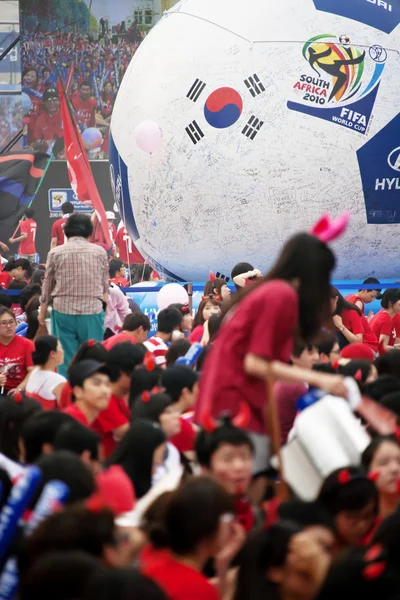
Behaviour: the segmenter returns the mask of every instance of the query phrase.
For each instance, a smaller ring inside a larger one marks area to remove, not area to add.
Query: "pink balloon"
[[[161,129],[158,124],[150,120],[146,120],[136,126],[134,133],[135,139],[137,144],[139,148],[148,153],[151,154],[157,151],[161,147],[162,141],[162,133]]]
[[[103,139],[101,131],[94,127],[92,127],[85,130],[82,135],[83,144],[86,149],[93,149],[102,145]]]
[[[175,283],[165,285],[158,293],[157,298],[157,303],[160,310],[164,309],[171,305],[176,303],[183,304],[187,304],[189,300],[188,294],[184,287],[180,285]]]

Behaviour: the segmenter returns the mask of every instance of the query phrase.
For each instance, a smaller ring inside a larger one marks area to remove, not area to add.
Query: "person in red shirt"
[[[228,410],[235,417],[244,401],[251,410],[251,418],[248,427],[256,448],[254,467],[255,472],[262,472],[268,467],[268,440],[266,435],[265,408],[268,401],[266,378],[270,377],[274,379],[301,382],[321,388],[334,395],[346,397],[347,391],[342,377],[300,368],[288,364],[293,351],[295,337],[298,336],[307,343],[312,343],[324,323],[331,321],[330,276],[335,264],[335,258],[329,247],[312,234],[300,233],[290,239],[284,246],[276,264],[260,283],[255,283],[234,299],[231,311],[224,320],[207,357],[202,374],[200,392],[195,411],[195,422],[200,423],[209,414],[215,417]]]
[[[74,398],[75,402],[62,411],[69,415],[86,427],[90,428],[93,423],[101,412],[108,407],[111,395],[111,385],[109,375],[109,371],[105,364],[90,359],[81,361],[73,366],[69,373],[69,380]]]
[[[181,428],[179,433],[171,437],[170,441],[181,453],[193,452],[196,434],[196,430],[190,422],[184,416],[188,411],[192,411],[196,403],[199,388],[198,383],[198,374],[188,367],[183,365],[174,365],[167,368],[162,374],[162,385],[165,389],[166,393],[171,397],[173,403],[173,407],[177,409],[181,415]]]
[[[32,341],[15,334],[17,323],[13,311],[5,307],[0,307],[0,389],[2,394],[14,394],[15,392],[25,390],[29,373],[33,366],[32,352],[34,351],[35,347]]]
[[[82,127],[85,129],[95,127],[96,123],[96,115],[97,101],[92,95],[92,87],[88,81],[83,81],[80,85],[80,92],[72,97],[72,103],[75,110],[77,119]]]
[[[67,219],[74,211],[74,207],[72,203],[67,201],[63,203],[61,207],[62,217],[54,222],[52,226],[51,237],[51,243],[50,250],[58,246],[63,245],[66,241],[64,231],[64,227]]]
[[[188,340],[192,343],[199,343],[202,341],[205,330],[204,324],[210,319],[213,314],[221,315],[221,303],[212,297],[208,297],[203,299],[198,308],[197,312],[193,321],[192,330]]]
[[[365,315],[365,304],[368,304],[372,302],[376,299],[381,299],[382,297],[380,288],[378,288],[373,290],[369,289],[361,289],[354,294],[347,295],[345,299],[354,304],[362,311],[363,315]],[[378,279],[372,277],[368,277],[362,284],[381,285]],[[373,317],[373,313],[368,315],[369,320]]]
[[[165,541],[151,532],[150,539],[152,546],[145,548],[140,557],[139,564],[140,571],[160,586],[170,600],[219,600],[220,596],[217,590],[202,573],[208,560],[214,558],[219,573],[225,573],[233,556],[240,550],[245,538],[245,533],[242,527],[233,520],[234,500],[219,484],[209,477],[199,477],[187,481],[172,493],[165,507],[161,525],[166,532]]]
[[[63,127],[60,103],[60,98],[58,92],[55,88],[48,88],[43,95],[43,106],[40,114],[34,125],[33,132],[33,140],[36,141],[45,142],[50,147],[57,139],[61,139],[63,136]]]
[[[31,262],[35,262],[36,256],[36,248],[35,241],[37,229],[37,224],[33,217],[35,213],[31,207],[27,207],[24,211],[25,218],[20,221],[20,235],[15,238],[10,238],[10,243],[15,243],[20,242],[18,250],[19,257],[27,259]]]
[[[126,267],[122,260],[118,259],[114,259],[109,262],[109,272],[110,282],[121,287],[128,287],[130,282],[126,278]]]
[[[357,305],[350,302],[343,297],[336,288],[332,288],[332,295],[336,303],[336,310],[333,319],[335,325],[339,333],[339,345],[342,348],[350,343],[363,343],[369,346],[374,352],[378,352],[379,343],[377,337],[371,329],[370,325],[361,310]]]
[[[125,263],[130,265],[135,264],[144,264],[144,259],[137,249],[125,227],[119,227],[116,235],[115,242],[119,258]]]
[[[128,397],[130,389],[132,371],[143,362],[145,351],[141,345],[133,345],[128,342],[116,345],[112,348],[108,354],[106,363],[109,370],[111,383],[111,395],[108,407],[99,414],[92,426],[93,430],[97,432],[102,439],[105,459],[113,453],[117,444],[129,429],[130,411],[128,404]]]
[[[112,211],[106,211],[106,216],[109,226],[110,238],[113,243],[115,243],[115,242],[117,231],[114,221],[116,220],[115,213]]]
[[[400,337],[400,330],[396,330],[395,316],[400,314],[400,289],[389,289],[384,292],[381,302],[382,310],[377,313],[371,322],[371,328],[378,340],[379,344],[379,349],[381,354],[394,348]]]
[[[103,346],[108,350],[111,350],[114,346],[123,342],[126,342],[143,344],[147,339],[151,326],[149,318],[141,312],[127,315],[124,320],[121,333],[115,334],[103,342]]]

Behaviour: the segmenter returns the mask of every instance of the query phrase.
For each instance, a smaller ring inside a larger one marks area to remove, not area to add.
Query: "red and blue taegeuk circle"
[[[235,89],[227,87],[223,87],[217,89],[209,95],[205,103],[204,110],[204,114],[207,121],[212,127],[221,129],[231,127],[240,118],[243,108],[243,102],[241,96]]]

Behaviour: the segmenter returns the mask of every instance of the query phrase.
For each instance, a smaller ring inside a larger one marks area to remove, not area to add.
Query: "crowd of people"
[[[98,35],[60,29],[50,33],[46,33],[36,29],[31,33],[25,32],[21,52],[22,70],[22,91],[29,96],[31,103],[29,111],[23,119],[27,129],[26,142],[29,147],[47,151],[51,150],[56,140],[63,138],[60,98],[56,85],[59,72],[74,110],[76,119],[82,133],[89,128],[96,128],[102,133],[102,140],[96,148],[88,152],[91,159],[103,159],[108,157],[108,140],[112,111],[116,95],[124,74],[142,39],[142,33],[133,25],[122,32],[120,26],[114,35],[106,28],[100,29]]]
[[[315,233],[300,233],[289,240],[267,275],[245,261],[232,267],[231,283],[210,273],[200,306],[194,315],[189,305],[174,303],[157,313],[157,331],[152,334],[149,318],[123,294],[129,266],[89,240],[93,229],[91,219],[64,206],[61,222],[53,229],[46,266],[35,264],[34,253],[26,250],[20,258],[6,261],[0,274],[0,498],[1,524],[16,487],[38,466],[41,476],[12,542],[1,555],[0,589],[11,557],[19,567],[19,598],[127,600],[136,597],[146,600],[231,600],[333,600],[357,597],[395,599],[400,593],[400,439],[396,428],[383,434],[359,414],[370,440],[357,458],[326,474],[313,501],[301,500],[286,481],[276,454],[291,440],[305,398],[317,390],[347,400],[349,377],[360,392],[400,420],[400,289],[383,289],[378,279],[368,278],[357,292],[344,298],[330,282],[336,259],[326,242]],[[69,495],[33,527],[36,501],[54,479],[67,485]],[[158,278],[149,265],[135,264],[131,271],[136,280]],[[368,304],[379,298],[382,308],[376,315],[368,312]],[[30,234],[29,213],[18,237]],[[0,550],[5,537],[0,526]]]

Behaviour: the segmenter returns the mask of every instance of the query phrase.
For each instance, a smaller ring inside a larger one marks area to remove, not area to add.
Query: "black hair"
[[[32,275],[33,269],[31,264],[28,260],[23,258],[20,258],[13,261],[11,261],[5,265],[4,271],[10,271],[14,269],[16,269],[20,267],[24,270],[26,276],[29,277]]]
[[[91,83],[89,81],[85,80],[86,81],[81,82],[80,87],[79,85],[80,89],[85,86],[91,88],[92,88]]]
[[[146,600],[167,600],[167,597],[154,581],[141,574],[138,570],[132,568],[126,569],[111,570],[101,573],[95,575],[87,586],[85,596],[85,600],[123,600],[131,600],[135,598]]]
[[[253,443],[247,432],[233,425],[227,416],[222,422],[221,425],[211,432],[204,430],[200,430],[195,441],[195,450],[198,463],[204,467],[210,468],[213,454],[224,444],[228,444],[234,446],[247,446],[253,454],[254,448]]]
[[[398,378],[392,375],[381,375],[376,381],[372,382],[366,386],[365,391],[366,395],[377,401],[379,401],[385,396],[392,393],[400,391],[400,382]]]
[[[20,402],[16,402],[14,398],[6,396],[0,397],[0,452],[12,460],[19,462],[20,458],[19,443],[19,439],[25,422],[29,422],[30,418],[37,413],[41,413],[43,409],[39,402],[23,396]]]
[[[391,411],[397,416],[397,421],[399,425],[400,413],[400,390],[395,392],[384,395],[380,400],[380,404]]]
[[[400,301],[400,289],[389,289],[384,292],[381,302],[381,304],[382,308],[386,309],[390,309],[390,304],[395,304],[399,299]]]
[[[384,375],[391,375],[395,377],[400,380],[400,353],[396,352],[387,352],[376,359],[375,364],[379,376]]]
[[[108,352],[104,346],[100,342],[92,340],[89,340],[81,345],[73,358],[68,368],[68,375],[72,368],[72,367],[83,360],[91,359],[102,363],[107,362]]]
[[[67,238],[75,237],[82,237],[88,239],[92,235],[93,231],[93,225],[91,220],[89,216],[85,214],[73,213],[66,221],[64,228],[64,233]]]
[[[113,382],[117,381],[123,373],[130,376],[136,367],[143,363],[143,360],[146,353],[145,347],[141,344],[132,344],[131,342],[127,341],[115,345],[109,350],[106,363],[110,371],[110,380]]]
[[[116,277],[116,273],[121,270],[121,269],[125,264],[122,260],[118,259],[114,259],[109,262],[109,277],[112,278]]]
[[[151,489],[154,450],[167,441],[163,431],[152,423],[148,421],[141,420],[132,424],[122,439],[118,444],[112,455],[107,459],[106,464],[108,466],[116,464],[122,467],[133,483],[137,499],[143,496]]]
[[[78,547],[76,551],[62,552],[56,547],[50,552],[40,556],[34,563],[25,575],[21,577],[21,583],[18,595],[19,600],[30,600],[37,598],[43,600],[63,600],[80,599],[87,584],[93,576],[102,572],[103,568],[97,559],[84,552]]]
[[[180,339],[173,342],[171,344],[167,351],[165,358],[166,358],[166,363],[167,367],[174,364],[177,359],[186,355],[186,354],[191,347],[191,343],[186,339]]]
[[[0,292],[0,307],[4,307],[10,309],[11,309],[13,303],[12,298],[11,296],[3,292]]]
[[[41,296],[41,286],[37,284],[33,284],[31,283],[24,288],[21,292],[19,296],[19,301],[21,308],[25,313],[26,307],[29,301],[35,296]]]
[[[21,436],[25,450],[25,463],[31,464],[38,460],[42,454],[44,444],[53,446],[55,438],[61,426],[74,420],[69,415],[55,411],[45,411],[40,414],[36,414],[24,422],[21,431]]]
[[[334,347],[338,342],[337,338],[334,334],[328,333],[324,333],[323,337],[322,338],[316,346],[318,350],[319,354],[323,354],[327,356],[331,353]]]
[[[153,272],[153,268],[149,265],[144,263],[143,264],[139,263],[131,266],[132,285],[144,281],[150,281],[150,278]]]
[[[36,464],[40,468],[42,477],[38,488],[31,503],[32,508],[35,505],[48,481],[59,480],[65,483],[69,489],[69,494],[66,503],[73,504],[87,499],[96,491],[96,484],[94,476],[76,454],[66,450],[60,450],[40,457]]]
[[[13,317],[14,321],[16,321],[16,318],[14,313],[11,309],[4,306],[0,306],[0,317],[4,316],[2,315],[7,315],[11,317]]]
[[[13,486],[13,483],[8,472],[4,468],[0,467],[0,487],[1,491],[0,500],[0,510],[2,510],[6,503],[10,492]]]
[[[289,239],[284,246],[277,261],[271,270],[260,282],[244,289],[233,301],[233,305],[240,302],[248,294],[253,292],[260,284],[274,280],[283,280],[287,282],[299,280],[299,288],[297,292],[299,303],[299,336],[306,342],[312,343],[315,337],[320,331],[322,324],[331,322],[330,293],[330,276],[335,266],[335,257],[329,247],[315,236],[304,233],[300,233]]]
[[[400,448],[400,443],[394,435],[383,435],[375,437],[364,451],[361,458],[362,464],[367,471],[369,470],[374,457],[376,452],[383,443],[391,443],[395,445]]]
[[[292,353],[294,357],[299,358],[300,358],[301,354],[306,350],[310,352],[313,348],[313,344],[304,342],[303,340],[296,338],[294,344],[293,353]]]
[[[45,274],[45,269],[43,269],[39,267],[39,268],[35,269],[35,270],[32,275],[31,282],[30,286],[27,287],[39,286],[41,288]]]
[[[362,311],[354,304],[345,299],[338,289],[331,285],[331,298],[338,297],[337,307],[335,313],[337,315],[342,315],[344,310],[353,310],[357,312],[361,317]]]
[[[280,521],[268,529],[256,530],[250,533],[240,555],[239,569],[234,600],[258,600],[263,597],[272,600],[278,600],[280,596],[277,584],[268,580],[268,570],[273,567],[284,567],[289,551],[289,545],[292,537],[300,532],[301,528],[293,522]]]
[[[54,513],[41,522],[32,534],[27,538],[26,547],[27,558],[30,563],[36,562],[38,558],[46,554],[56,552],[66,552],[79,550],[99,559],[103,559],[104,546],[115,546],[115,534],[114,515],[110,510],[105,508],[98,511],[91,511],[82,506],[68,506],[65,510]]]
[[[320,362],[312,365],[312,370],[315,371],[323,373],[332,374],[336,374],[337,372],[333,365],[330,363],[322,363]]]
[[[74,207],[72,203],[68,201],[66,202],[64,202],[61,207],[61,211],[63,215],[68,214],[72,214],[74,211]]]
[[[278,515],[280,520],[291,521],[296,523],[304,527],[319,526],[324,526],[334,531],[334,521],[331,515],[317,502],[304,502],[297,500],[291,500],[281,503],[278,509]]]
[[[190,315],[191,313],[189,306],[187,304],[177,303],[173,303],[169,305],[168,308],[174,308],[181,312],[183,316]]]
[[[167,502],[159,523],[150,528],[150,540],[156,548],[168,548],[174,553],[181,556],[194,552],[200,543],[210,538],[218,532],[221,517],[226,514],[234,513],[234,501],[233,496],[226,492],[223,487],[212,479],[207,477],[190,478],[173,492]]]
[[[43,366],[47,363],[50,357],[50,353],[57,351],[58,342],[58,338],[54,336],[50,335],[45,335],[38,337],[35,341],[35,349],[32,354],[32,358],[35,365],[39,365]]]
[[[375,510],[378,511],[378,493],[374,483],[367,478],[363,470],[356,467],[349,467],[346,469],[337,469],[326,478],[321,487],[317,501],[328,510],[330,514],[334,516],[343,511],[348,511],[361,510],[372,500],[375,504]],[[349,476],[349,481],[341,484],[340,475],[345,470]]]
[[[129,400],[131,408],[136,398],[141,395],[143,391],[150,391],[157,387],[161,387],[161,381],[163,370],[159,367],[156,366],[152,371],[147,370],[146,366],[141,365],[133,371],[131,378],[131,386]]]
[[[182,313],[177,310],[173,308],[167,308],[160,311],[157,318],[158,322],[158,331],[163,333],[170,334],[181,324],[183,317]]]
[[[360,370],[362,377],[360,382],[365,383],[369,376],[374,362],[363,359],[352,359],[347,364],[343,365],[339,365],[337,372],[344,376],[356,377],[355,376]]]
[[[122,326],[122,330],[131,332],[136,331],[139,327],[143,327],[143,331],[150,331],[151,326],[150,322],[149,317],[141,312],[137,312],[133,314],[128,314],[125,318]]]
[[[33,217],[35,213],[34,209],[33,208],[28,206],[24,210],[24,214],[28,219]]]
[[[172,403],[171,397],[163,393],[152,393],[149,398],[144,401],[141,395],[134,400],[132,407],[132,412],[131,421],[134,422],[139,419],[145,419],[159,424],[159,417]]]
[[[254,268],[250,263],[246,262],[242,262],[237,264],[232,268],[231,275],[232,280],[236,277],[243,274],[254,270]],[[237,290],[240,290],[241,288],[233,282]],[[254,280],[254,277],[249,279]]]
[[[97,461],[99,458],[99,452],[100,436],[80,423],[74,420],[70,422],[64,423],[57,431],[53,444],[54,450],[68,450],[79,456],[84,452],[89,450],[91,459]]]
[[[209,341],[209,343],[212,342],[219,330],[222,322],[222,316],[217,314],[212,314],[208,321]]]
[[[379,280],[373,277],[369,277],[363,281],[363,284],[369,285],[376,284],[380,285],[380,284]],[[369,290],[367,291],[372,291],[381,292],[381,288],[377,288],[374,290]],[[361,291],[365,288],[362,288],[357,291]]]

